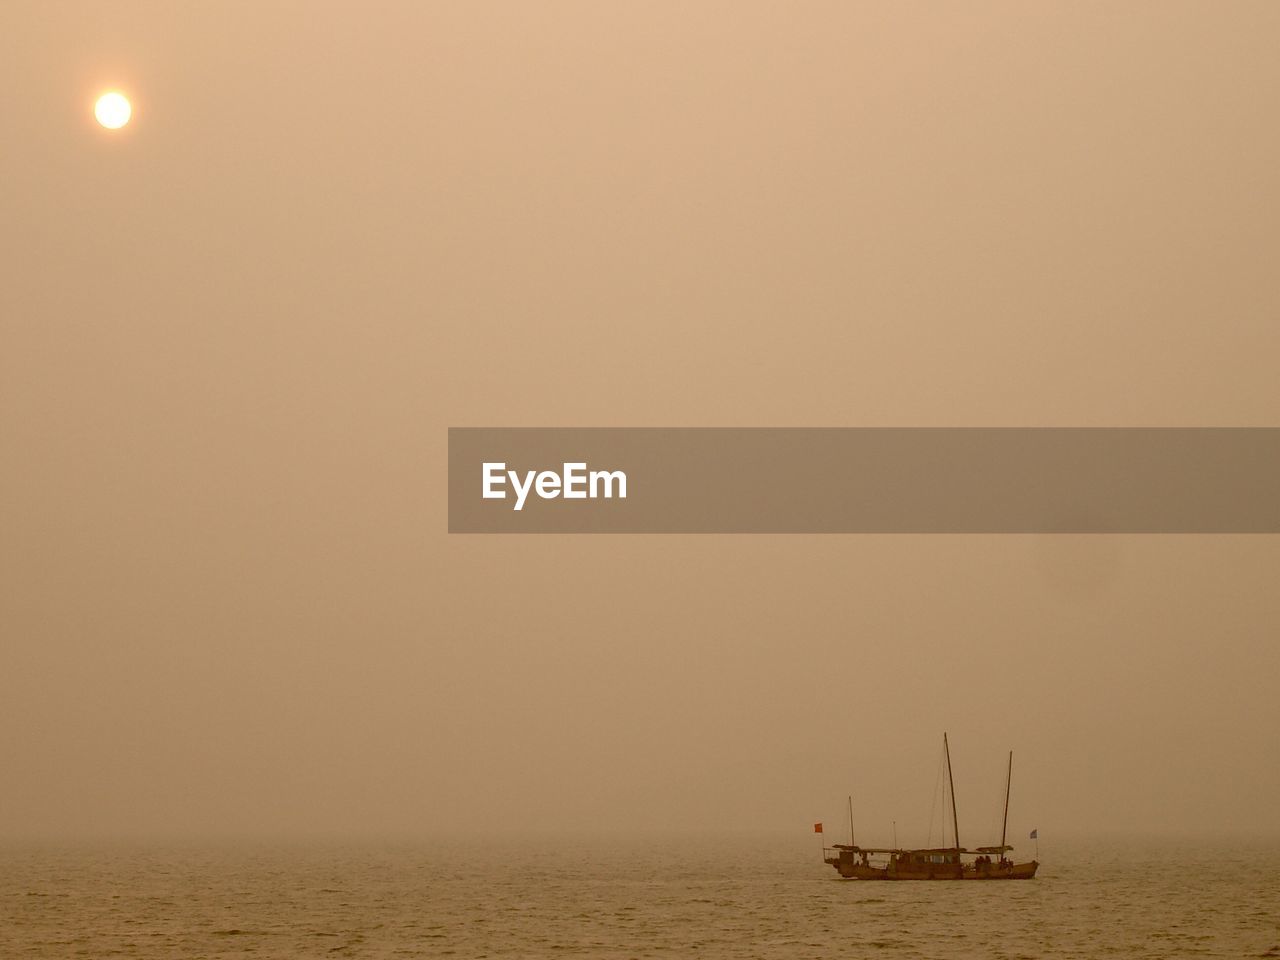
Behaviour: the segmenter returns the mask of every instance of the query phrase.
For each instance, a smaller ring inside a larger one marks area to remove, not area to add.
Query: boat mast
[[[848,798],[849,813],[850,831],[850,846],[856,846],[854,835],[854,826],[852,804],[851,794]]]
[[[953,835],[956,849],[960,849],[960,845],[958,837],[958,817],[957,815],[951,764],[947,735],[944,731],[944,751],[946,759],[953,817]]]
[[[1001,844],[1001,855],[1003,858],[1007,834],[1007,821],[1011,782],[1012,751],[1009,751],[1008,766],[1006,785],[1006,793],[1002,831]]]

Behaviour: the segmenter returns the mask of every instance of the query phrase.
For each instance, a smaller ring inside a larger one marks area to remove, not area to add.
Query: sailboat
[[[970,849],[962,847],[958,835],[958,824],[948,739],[944,731],[944,749],[951,806],[954,846],[919,849],[862,847],[854,844],[852,832],[852,801],[850,805],[851,836],[849,844],[835,844],[830,848],[824,847],[824,862],[834,867],[841,877],[874,880],[966,880],[1033,879],[1040,864],[1036,859],[1016,864],[1007,856],[1014,848],[1006,843],[1013,751],[1009,753],[1001,844]]]

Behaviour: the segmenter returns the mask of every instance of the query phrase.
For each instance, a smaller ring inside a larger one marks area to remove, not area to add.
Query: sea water
[[[907,958],[1280,957],[1280,844],[1237,840],[1218,843],[1040,841],[1041,875],[1027,882],[878,882],[843,880],[821,862],[817,837],[475,839],[408,843],[0,844],[0,958],[347,957],[768,957],[875,956]],[[1023,842],[1017,854],[1030,856],[1033,844]]]

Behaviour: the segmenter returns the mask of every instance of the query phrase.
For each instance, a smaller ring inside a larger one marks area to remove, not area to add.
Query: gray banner
[[[1280,428],[450,428],[449,433],[449,531],[459,533],[1280,533]]]

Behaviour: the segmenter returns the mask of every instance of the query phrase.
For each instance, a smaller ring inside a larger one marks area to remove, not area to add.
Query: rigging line
[[[933,847],[932,837],[943,768],[945,763],[945,754],[940,754],[931,801],[931,810],[928,822],[928,835],[925,847]],[[942,846],[945,846],[945,810],[944,808],[942,830]]]
[[[957,850],[960,846],[958,839],[958,817],[954,787],[953,770],[950,757],[948,740],[946,732],[943,733],[944,752],[946,759],[948,778],[948,784],[951,801],[952,823],[953,830],[952,839]],[[945,844],[945,829],[944,831],[944,846]]]

